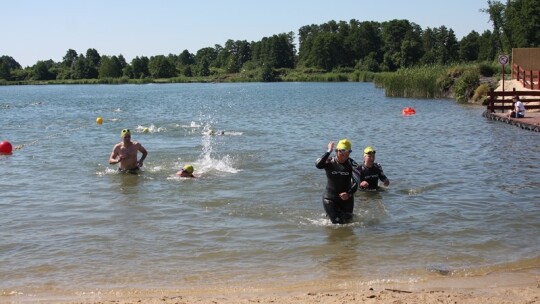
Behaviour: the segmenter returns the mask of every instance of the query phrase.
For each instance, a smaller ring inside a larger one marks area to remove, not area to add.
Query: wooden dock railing
[[[540,90],[540,70],[525,70],[520,66],[514,63],[512,66],[512,78],[520,81],[525,88],[533,90]]]
[[[516,91],[515,88],[511,91],[496,91],[492,90],[488,93],[487,108],[487,113],[495,113],[497,109],[502,113],[508,110],[512,110],[513,103],[512,99],[514,96],[518,96],[524,104],[526,111],[534,109],[540,109],[540,91]]]

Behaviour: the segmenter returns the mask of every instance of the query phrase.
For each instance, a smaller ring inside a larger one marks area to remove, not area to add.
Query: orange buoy
[[[403,109],[402,112],[403,115],[412,115],[416,113],[415,109],[411,107],[407,107]]]

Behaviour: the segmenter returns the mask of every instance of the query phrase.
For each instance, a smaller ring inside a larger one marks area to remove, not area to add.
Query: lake
[[[441,276],[480,276],[495,271],[507,271],[540,266],[540,135],[481,117],[484,108],[448,100],[388,98],[371,83],[244,83],[236,84],[84,85],[0,86],[0,140],[9,140],[15,148],[12,155],[0,155],[0,290],[3,295],[67,295],[114,290],[177,289],[209,287],[229,289],[270,285],[286,286],[331,280],[350,284],[351,288],[379,282],[418,282]],[[391,184],[384,191],[355,193],[355,216],[351,225],[332,225],[325,216],[321,200],[326,181],[324,171],[315,168],[315,160],[326,151],[328,142],[348,138],[352,143],[352,158],[361,162],[364,146],[373,146]],[[130,128],[133,138],[150,152],[139,175],[121,174],[107,161],[114,145],[120,141],[120,130]],[[195,180],[176,177],[175,172],[188,163],[195,167]],[[403,117],[402,108],[413,107],[417,114]],[[96,117],[103,117],[103,125],[96,124]]]

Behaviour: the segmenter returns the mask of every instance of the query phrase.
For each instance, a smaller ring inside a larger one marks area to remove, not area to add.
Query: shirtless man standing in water
[[[109,164],[113,165],[114,164],[120,163],[119,171],[128,173],[135,174],[139,171],[139,168],[143,166],[143,162],[147,155],[148,154],[146,150],[141,144],[137,142],[131,141],[131,134],[129,129],[122,129],[121,134],[122,142],[115,145],[109,159]],[[138,151],[142,153],[142,157],[137,161],[137,153]]]

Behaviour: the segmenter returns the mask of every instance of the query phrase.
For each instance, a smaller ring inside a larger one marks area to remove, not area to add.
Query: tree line
[[[90,48],[83,54],[69,48],[60,63],[49,60],[39,61],[32,66],[24,68],[11,56],[5,55],[0,57],[0,80],[11,81],[125,78],[132,79],[155,79],[179,77],[204,77],[213,75],[241,73],[248,71],[258,71],[262,81],[276,81],[276,71],[283,69],[297,69],[309,72],[349,71],[390,72],[422,65],[444,65],[475,62],[493,62],[501,52],[507,54],[515,47],[537,47],[540,43],[540,7],[537,0],[513,0],[505,3],[489,0],[483,12],[489,15],[494,30],[487,30],[480,34],[473,30],[459,41],[453,30],[444,26],[423,29],[418,25],[405,19],[396,19],[384,22],[351,20],[337,22],[333,20],[323,24],[302,26],[298,32],[298,51],[294,43],[295,32],[283,33],[263,38],[259,41],[249,42],[245,40],[227,40],[223,46],[218,44],[198,50],[195,54],[185,50],[178,54],[136,57],[128,63],[122,55],[100,55],[96,49]]]

